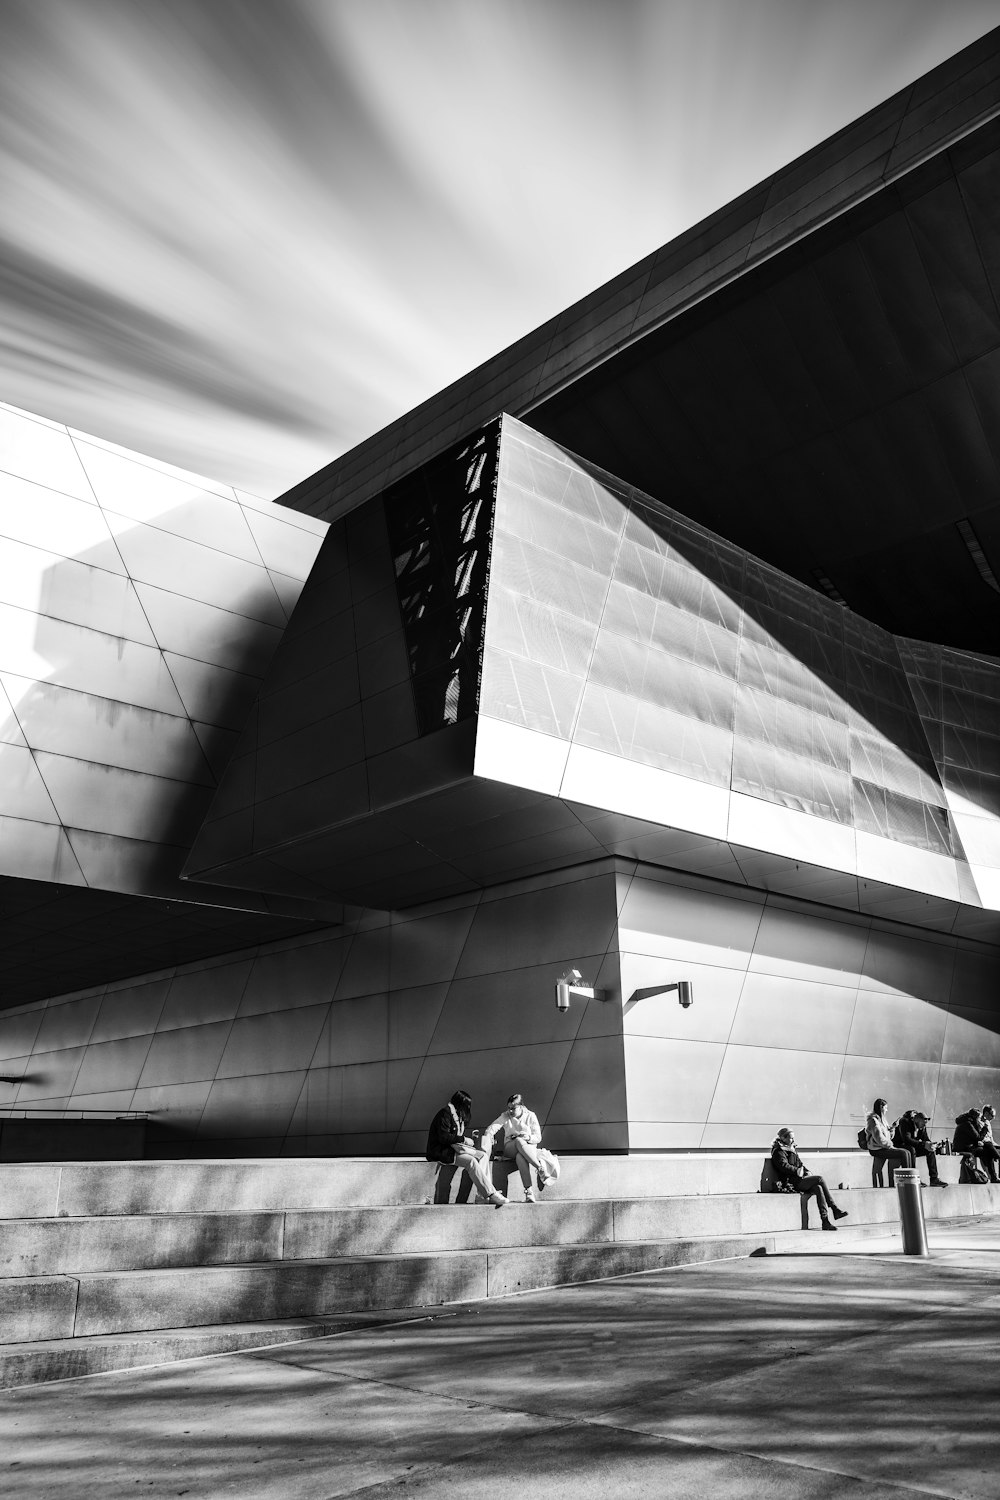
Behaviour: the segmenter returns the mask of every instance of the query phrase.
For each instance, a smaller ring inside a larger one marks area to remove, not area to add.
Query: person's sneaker
[[[822,1230],[836,1232],[836,1225],[834,1224],[827,1218],[822,1221]]]
[[[848,1211],[841,1209],[842,1208],[832,1206],[831,1211],[834,1218],[839,1220],[848,1216]]]
[[[945,1188],[949,1185],[939,1178],[930,1179],[928,1186],[936,1188]]]
[[[503,1194],[497,1194],[490,1200],[495,1208],[498,1209],[508,1206],[508,1200]]]
[[[533,1204],[536,1201],[533,1189],[526,1189],[524,1196],[524,1202]]]

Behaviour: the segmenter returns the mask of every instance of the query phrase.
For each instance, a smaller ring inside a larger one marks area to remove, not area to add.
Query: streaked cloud
[[[268,494],[287,487],[962,47],[1000,21],[996,0],[843,0],[820,6],[793,0],[273,0],[6,0],[0,11],[0,277],[2,398],[123,444]]]

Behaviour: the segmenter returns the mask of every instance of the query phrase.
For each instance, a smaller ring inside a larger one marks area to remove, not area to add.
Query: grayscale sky
[[[1000,23],[1000,0],[0,0],[0,268],[2,399],[267,496],[280,492]]]

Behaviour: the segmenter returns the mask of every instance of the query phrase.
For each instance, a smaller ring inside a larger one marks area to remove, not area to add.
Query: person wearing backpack
[[[898,1120],[892,1137],[894,1146],[909,1151],[915,1165],[918,1156],[926,1157],[929,1176],[930,1187],[944,1188],[948,1186],[940,1177],[935,1149],[929,1138],[927,1128],[927,1116],[919,1110],[907,1110]]]
[[[887,1101],[883,1098],[875,1098],[872,1110],[867,1116],[865,1130],[867,1149],[880,1170],[883,1164],[889,1163],[888,1186],[894,1186],[894,1174],[897,1167],[913,1168],[913,1158],[908,1150],[894,1146],[887,1116]]]
[[[845,1218],[848,1212],[834,1204],[823,1176],[809,1174],[797,1152],[792,1131],[786,1126],[778,1131],[771,1148],[770,1158],[774,1174],[780,1185],[778,1191],[788,1188],[806,1197],[815,1196],[823,1230],[836,1231],[836,1225],[830,1221],[830,1213],[837,1219]]]

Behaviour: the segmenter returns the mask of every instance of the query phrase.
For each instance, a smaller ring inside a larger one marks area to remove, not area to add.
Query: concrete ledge
[[[69,1277],[39,1277],[0,1280],[0,1344],[58,1338],[71,1338],[74,1332],[79,1283]]]
[[[260,1348],[324,1337],[343,1331],[347,1324],[343,1318],[327,1319],[305,1319],[164,1330],[153,1332],[19,1343],[4,1347],[0,1361],[0,1389],[78,1378],[123,1369],[133,1369],[247,1349]]]
[[[451,1301],[480,1299],[487,1295],[485,1252],[450,1252],[433,1256],[393,1257],[287,1262],[253,1266],[205,1267],[81,1276],[74,1333],[79,1336],[225,1323],[311,1317],[403,1305],[434,1305]]]
[[[0,1277],[16,1277],[193,1265],[281,1260],[285,1215],[274,1212],[237,1213],[75,1218],[35,1218],[0,1220]]]
[[[819,1223],[816,1207],[793,1195],[732,1194],[611,1200],[561,1199],[551,1194],[535,1205],[513,1204],[500,1214],[482,1206],[422,1206],[189,1214],[0,1221],[0,1277],[69,1275],[374,1256],[399,1256],[522,1247],[543,1249],[572,1244],[791,1232]],[[1000,1211],[1000,1187],[953,1186],[944,1191],[923,1191],[927,1220]],[[898,1220],[898,1195],[886,1189],[861,1188],[836,1192],[852,1223],[892,1224]]]
[[[0,1218],[41,1217],[80,1217],[216,1211],[272,1211],[418,1205],[430,1199],[434,1181],[434,1165],[414,1158],[269,1158],[265,1160],[192,1160],[0,1166]],[[551,1190],[553,1199],[614,1199],[758,1192],[764,1153],[756,1154],[696,1152],[673,1155],[564,1157],[562,1177]],[[807,1152],[807,1163],[825,1176],[834,1190],[841,1181],[854,1189],[871,1186],[871,1161],[866,1152]],[[956,1156],[938,1158],[944,1180],[957,1183],[960,1163]],[[516,1174],[510,1181],[510,1193],[516,1200],[522,1191]]]

